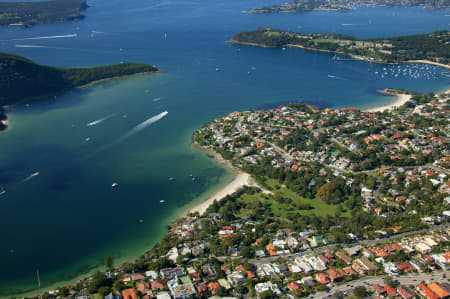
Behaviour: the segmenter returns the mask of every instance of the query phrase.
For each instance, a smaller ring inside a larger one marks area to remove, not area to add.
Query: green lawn
[[[97,293],[95,294],[91,294],[90,297],[92,299],[104,299],[104,297]]]
[[[294,192],[284,186],[281,186],[277,180],[266,180],[266,185],[271,187],[274,194],[273,196],[261,194],[243,194],[238,200],[246,207],[241,209],[239,214],[237,216],[241,217],[245,215],[250,214],[255,210],[255,202],[260,201],[265,206],[270,206],[271,211],[275,217],[288,218],[299,214],[305,216],[309,215],[326,216],[334,216],[337,210],[340,205],[344,208],[343,204],[334,205],[328,204],[318,199],[308,199],[301,197]],[[300,203],[310,205],[313,209],[299,209],[295,206]],[[291,199],[291,202],[280,202],[275,200],[276,194],[283,198]],[[340,215],[344,217],[350,217],[349,211],[345,211]]]
[[[181,280],[183,284],[188,284],[192,283],[188,275],[187,275],[180,277],[180,281]]]

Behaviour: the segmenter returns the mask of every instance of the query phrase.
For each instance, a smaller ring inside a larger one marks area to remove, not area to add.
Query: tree
[[[365,286],[357,286],[353,291],[354,296],[356,296],[358,298],[365,298],[366,296],[367,291]]]
[[[112,281],[109,279],[102,273],[98,271],[96,272],[95,272],[88,286],[89,293],[94,294],[92,293],[97,293],[101,287],[105,287],[103,286],[109,287],[112,285]]]
[[[103,286],[98,289],[98,293],[103,297],[104,297],[110,293],[111,291],[111,287],[107,286]]]
[[[120,292],[128,287],[121,281],[120,280],[116,280],[113,285],[113,287],[116,292]]]
[[[260,298],[263,299],[270,299],[275,298],[275,296],[273,292],[274,291],[268,290],[266,291],[265,291],[260,294]]]
[[[105,266],[108,270],[113,268],[113,258],[110,256],[105,256],[104,260],[104,264]]]
[[[342,193],[335,182],[331,182],[326,184],[325,184],[320,187],[317,193],[318,198],[325,202],[330,203],[335,203],[339,201],[341,196],[342,196]]]
[[[241,284],[238,284],[236,287],[236,292],[239,294],[246,294],[248,293],[248,289],[245,285]]]
[[[388,276],[384,277],[384,284],[386,285],[393,286],[391,287],[395,286],[395,282],[393,278],[391,276]]]

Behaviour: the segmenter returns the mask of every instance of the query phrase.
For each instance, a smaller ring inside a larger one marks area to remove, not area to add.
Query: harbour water
[[[387,103],[393,99],[375,93],[378,88],[397,87],[424,92],[445,90],[450,80],[440,74],[445,70],[434,66],[414,65],[395,67],[356,61],[334,61],[331,54],[310,52],[297,49],[266,49],[239,46],[226,43],[235,33],[264,26],[308,32],[334,32],[362,37],[394,36],[448,29],[449,11],[414,8],[394,9],[361,7],[350,13],[321,11],[298,14],[282,14],[254,15],[240,12],[274,3],[278,0],[259,0],[214,2],[203,0],[128,0],[90,0],[85,20],[60,24],[41,25],[26,29],[0,28],[0,51],[22,55],[42,64],[79,67],[132,61],[155,64],[168,72],[109,81],[44,100],[14,107],[9,114],[10,129],[0,134],[0,185],[8,192],[0,198],[0,297],[31,291],[37,287],[36,270],[39,269],[42,286],[48,287],[59,281],[72,280],[100,266],[105,255],[113,256],[118,262],[137,256],[153,245],[165,233],[167,224],[193,201],[214,191],[230,181],[233,176],[208,157],[191,146],[191,133],[205,122],[235,110],[253,109],[299,100],[318,103],[333,107],[355,106],[365,108]]]

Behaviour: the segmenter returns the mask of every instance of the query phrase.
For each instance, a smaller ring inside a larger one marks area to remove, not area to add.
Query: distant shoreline
[[[333,53],[343,55],[350,57],[356,61],[363,61],[372,63],[393,65],[418,63],[421,64],[426,64],[433,65],[445,68],[450,69],[450,65],[440,63],[427,60],[408,60],[403,62],[395,63],[391,63],[384,61],[372,60],[367,57],[362,56],[358,56],[348,53],[337,51],[322,49],[312,48],[299,45],[292,44],[288,44],[284,47],[291,47],[298,48],[309,51],[318,52]],[[244,42],[232,39],[227,41],[228,43],[240,45],[260,47],[263,48],[271,48],[273,49],[280,48],[282,47],[268,46],[263,44],[248,42]]]
[[[408,60],[410,61],[406,61],[406,63],[417,63],[428,64],[438,66],[445,68],[450,69],[450,65],[448,65],[431,61],[427,60]]]
[[[165,73],[166,71],[162,69],[158,69],[157,71],[150,71],[137,73],[133,74],[126,75],[112,76],[114,77],[105,78],[93,81],[89,83],[80,86],[76,86],[73,88],[84,88],[89,87],[96,84],[107,81],[116,79],[120,79],[137,76],[152,74],[159,73]]]

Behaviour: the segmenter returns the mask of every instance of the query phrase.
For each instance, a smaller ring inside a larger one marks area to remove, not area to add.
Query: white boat
[[[164,203],[166,201],[164,200],[160,200],[160,203]]]
[[[0,189],[0,196],[2,196],[6,194],[6,190],[4,190],[1,186]]]
[[[118,184],[119,183],[115,182],[111,185],[113,188],[118,186]]]
[[[220,72],[220,68],[216,68],[216,72]]]
[[[167,178],[170,180],[168,181],[171,181],[175,179],[172,177]]]
[[[88,138],[85,138],[85,142],[89,142],[90,141],[90,137],[86,137]]]

